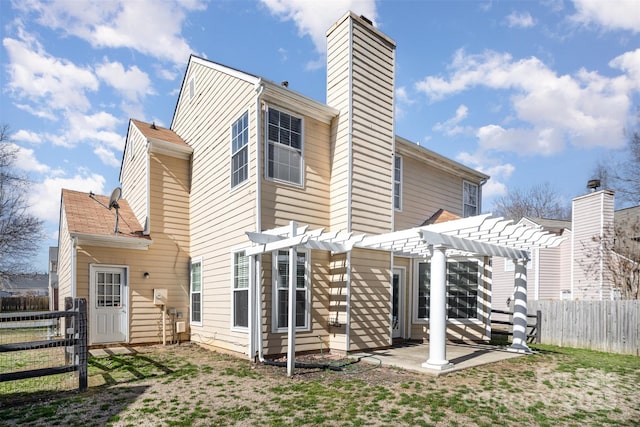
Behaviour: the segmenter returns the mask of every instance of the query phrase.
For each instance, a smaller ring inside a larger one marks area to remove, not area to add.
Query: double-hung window
[[[190,285],[191,303],[191,311],[190,322],[193,324],[202,324],[202,260],[191,261],[191,281]]]
[[[266,169],[267,177],[276,180],[299,185],[303,185],[303,137],[302,132],[303,126],[302,119],[276,109],[270,106],[267,111],[266,153]]]
[[[477,319],[479,315],[478,308],[478,293],[480,273],[479,270],[480,267],[477,261],[463,261],[449,260],[446,265],[446,299],[447,317],[450,319]],[[417,316],[419,320],[424,320],[428,321],[430,316],[430,270],[431,266],[430,262],[419,263],[418,272]]]
[[[402,210],[402,157],[398,156],[394,156],[394,179],[393,183],[394,209],[397,210]]]
[[[467,217],[474,216],[479,214],[479,186],[475,184],[465,181],[463,181],[463,217]]]
[[[249,113],[247,111],[237,120],[231,125],[231,186],[232,188],[244,182],[248,179],[248,150],[249,128]]]
[[[249,257],[246,256],[244,251],[233,253],[233,326],[237,328],[244,328],[248,327],[249,279]]]
[[[289,290],[289,251],[278,251],[274,253],[273,268],[274,308],[273,312],[274,320],[274,329],[278,332],[284,332],[288,326]],[[310,292],[309,257],[307,252],[296,251],[296,276],[294,283],[296,287],[295,294],[296,313],[295,324],[297,330],[308,330],[310,326],[309,303],[310,305]]]

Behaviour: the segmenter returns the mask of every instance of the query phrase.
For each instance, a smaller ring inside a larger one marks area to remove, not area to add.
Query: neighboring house
[[[519,223],[535,226],[564,238],[559,247],[536,249],[531,252],[532,256],[527,265],[527,278],[529,285],[529,300],[558,300],[562,299],[585,300],[607,300],[619,298],[619,292],[614,288],[605,262],[597,255],[601,249],[600,235],[604,238],[614,238],[610,234],[614,227],[625,227],[625,231],[618,233],[616,244],[621,244],[628,239],[637,245],[640,223],[640,206],[614,211],[614,192],[609,190],[599,190],[577,197],[572,202],[572,221],[547,219],[523,218]],[[508,259],[497,257],[493,259],[493,308],[507,310],[513,297],[513,263]],[[635,255],[640,254],[636,249]]]
[[[0,278],[0,289],[4,291],[1,296],[48,296],[48,274],[35,274],[23,274]]]
[[[69,295],[89,298],[90,344],[154,342],[183,328],[193,342],[250,356],[325,349],[342,352],[388,346],[396,339],[426,340],[433,333],[444,347],[444,339],[487,340],[490,303],[489,257],[499,252],[522,258],[544,233],[534,232],[526,240],[493,238],[491,245],[481,240],[503,222],[479,215],[482,187],[488,176],[394,135],[394,95],[395,43],[364,19],[348,13],[328,31],[327,104],[307,98],[286,87],[196,56],[190,57],[170,129],[131,119],[120,172],[123,199],[119,201],[120,229],[114,234],[115,211],[107,198],[66,190],[62,192],[58,269],[60,300]],[[431,355],[431,366],[449,367],[444,355]]]
[[[58,277],[57,273],[58,265],[58,247],[49,247],[49,267],[48,280],[49,308],[53,311],[58,310]]]

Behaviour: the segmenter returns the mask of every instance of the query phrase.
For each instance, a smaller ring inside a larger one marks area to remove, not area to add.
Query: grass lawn
[[[569,425],[618,425],[640,426],[640,358],[549,346],[534,346],[538,353],[439,377],[359,363],[342,372],[301,369],[294,378],[286,378],[286,368],[252,364],[248,361],[208,351],[190,343],[179,346],[136,347],[137,354],[91,358],[89,362],[89,391],[82,393],[71,391],[38,391],[31,385],[7,387],[8,383],[0,383],[0,425],[82,425],[147,426],[234,425],[287,426],[292,425],[381,426],[414,425],[418,426]]]

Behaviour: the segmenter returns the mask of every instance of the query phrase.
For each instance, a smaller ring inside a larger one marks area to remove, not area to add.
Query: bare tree
[[[570,219],[570,207],[561,203],[560,198],[557,193],[548,182],[532,187],[527,190],[515,189],[511,190],[505,195],[497,198],[494,202],[494,213],[503,217],[517,221],[524,217],[537,218],[560,219]]]
[[[14,166],[17,158],[18,148],[12,143],[9,126],[3,123],[0,127],[0,277],[4,277],[23,273],[32,270],[29,263],[38,251],[38,244],[44,237],[42,221],[29,213],[29,206],[26,198],[29,182],[25,177],[18,174]]]
[[[628,143],[621,160],[617,161],[610,160],[599,161],[595,166],[592,175],[594,179],[600,179],[602,188],[614,190],[616,194],[616,199],[628,205],[635,206],[640,205],[640,132],[634,132]]]
[[[615,225],[606,227],[601,235],[592,237],[593,244],[582,243],[586,258],[581,264],[586,273],[597,280],[601,277],[611,282],[614,289],[618,290],[622,299],[640,299],[640,216],[636,213],[623,218],[617,219]]]

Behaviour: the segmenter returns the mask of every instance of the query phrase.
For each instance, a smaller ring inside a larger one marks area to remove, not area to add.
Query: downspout
[[[250,325],[250,338],[254,343],[254,348],[257,348],[258,360],[264,363],[262,327],[262,294],[261,271],[261,255],[255,255],[255,261],[254,276],[253,280],[255,288],[254,292],[255,296],[255,301],[254,308],[255,312],[253,321]],[[264,85],[261,78],[255,86],[256,94],[256,191],[256,222],[255,224],[256,232],[261,232],[262,228],[261,221],[261,179],[262,175],[261,168],[261,119],[261,96],[264,90]]]
[[[147,139],[146,168],[146,217],[143,234],[148,236],[150,233],[150,211],[151,213],[150,205],[151,201],[150,200],[150,178],[151,180],[150,167],[151,143]]]

